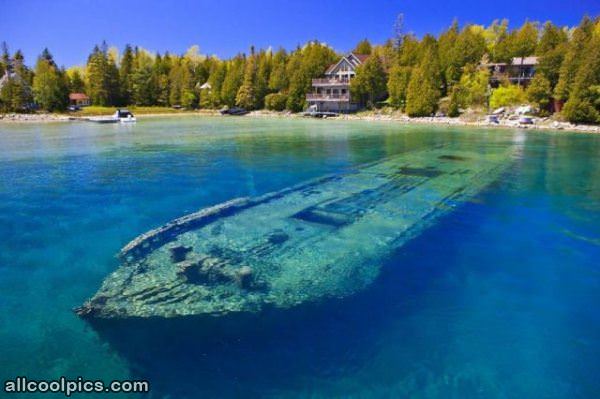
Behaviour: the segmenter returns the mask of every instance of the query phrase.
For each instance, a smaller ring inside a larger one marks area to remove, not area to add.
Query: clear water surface
[[[96,125],[82,123],[0,124],[0,381],[24,375],[32,379],[82,376],[93,379],[147,378],[151,381],[151,398],[527,398],[595,398],[600,390],[600,136],[559,132],[536,132],[400,125],[389,123],[269,119],[172,117],[140,120],[135,126]],[[182,336],[173,331],[145,331],[146,340],[169,339],[162,345],[144,348],[133,325],[112,342],[70,311],[95,292],[104,277],[117,267],[116,252],[133,237],[175,217],[237,197],[258,195],[353,166],[401,153],[449,143],[464,147],[511,146],[515,152],[509,169],[493,184],[387,258],[382,274],[368,289],[349,298],[300,307],[249,327],[248,321],[230,321],[226,333],[218,328]],[[141,342],[138,346],[118,345],[122,342]]]

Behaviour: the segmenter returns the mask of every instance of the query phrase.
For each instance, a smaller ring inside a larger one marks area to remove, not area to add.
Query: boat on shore
[[[442,146],[431,149],[401,154],[376,162],[356,167],[342,173],[326,176],[259,197],[235,199],[179,218],[137,237],[120,251],[121,266],[105,279],[97,293],[74,311],[83,318],[97,319],[174,318],[192,316],[219,316],[244,313],[256,313],[270,308],[285,309],[330,298],[343,298],[365,288],[376,279],[385,260],[391,253],[416,236],[463,202],[477,194],[496,179],[511,163],[510,151],[505,145],[467,151]]]
[[[225,115],[240,116],[245,115],[249,113],[250,112],[245,109],[240,107],[234,107],[230,108],[224,108],[219,111],[221,115]]]
[[[106,116],[90,117],[84,120],[96,123],[106,124],[111,123],[135,123],[137,120],[133,114],[126,109],[117,109],[112,116]]]
[[[137,120],[133,114],[129,110],[125,109],[118,109],[113,116],[113,118],[117,119],[119,122],[124,123],[133,123],[137,121]]]

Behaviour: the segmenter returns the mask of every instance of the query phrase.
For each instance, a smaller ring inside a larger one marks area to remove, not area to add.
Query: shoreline
[[[327,118],[334,120],[391,122],[408,125],[412,124],[465,127],[524,129],[531,130],[547,130],[584,133],[600,133],[600,125],[576,125],[571,123],[546,120],[538,120],[534,125],[522,125],[515,121],[503,120],[496,124],[475,120],[467,120],[463,118],[437,117],[410,117],[400,114],[384,114],[376,113],[362,114],[341,114],[337,117]],[[42,113],[38,114],[14,114],[0,114],[0,126],[4,124],[39,123],[64,122],[74,122],[83,121],[85,117],[80,117],[63,114]],[[195,111],[185,111],[165,113],[158,112],[135,115],[139,119],[162,117],[189,116],[201,117],[206,116],[221,116],[218,110],[199,110]],[[280,112],[264,110],[250,111],[246,116],[256,118],[304,118],[301,113]]]

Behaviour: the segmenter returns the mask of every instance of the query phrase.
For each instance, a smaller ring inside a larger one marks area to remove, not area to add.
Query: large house
[[[350,82],[356,73],[356,68],[360,65],[367,59],[368,55],[356,54],[350,53],[329,67],[325,73],[325,78],[312,79],[312,92],[306,95],[306,100],[311,110],[322,112],[348,112],[355,111],[360,107],[358,103],[353,101],[350,94]]]
[[[523,86],[527,86],[535,74],[535,68],[538,63],[538,58],[531,56],[529,57],[514,57],[510,63],[482,63],[481,66],[487,68],[490,72],[490,85],[494,88],[499,86],[502,81],[508,81],[511,83],[515,83]]]

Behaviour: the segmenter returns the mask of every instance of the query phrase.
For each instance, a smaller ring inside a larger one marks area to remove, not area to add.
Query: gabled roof
[[[364,63],[366,60],[370,55],[366,54],[352,54],[359,59],[361,63]]]
[[[345,60],[347,62],[355,68],[363,63],[370,56],[363,54],[355,54],[351,52],[344,56],[337,62],[329,66],[325,73],[325,74],[329,74],[341,63]]]
[[[90,97],[83,93],[70,93],[69,95],[69,99],[72,100],[88,100],[89,98]]]

